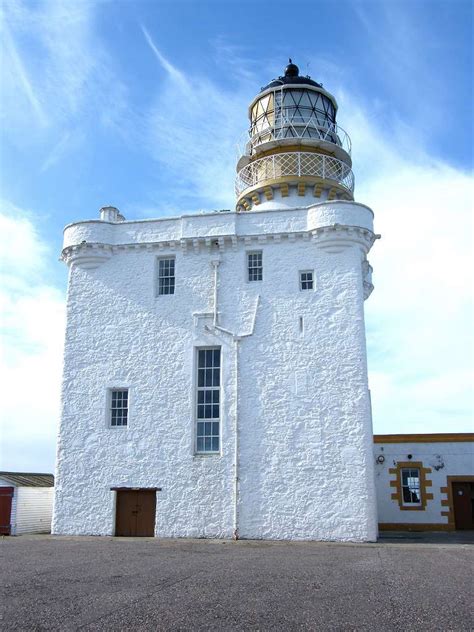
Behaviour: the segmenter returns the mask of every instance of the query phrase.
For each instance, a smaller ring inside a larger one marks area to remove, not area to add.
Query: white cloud
[[[62,292],[48,282],[48,266],[52,255],[40,237],[30,215],[8,203],[2,203],[3,210],[0,216],[0,263],[1,279],[0,300],[2,339],[2,351],[0,363],[0,379],[2,386],[2,416],[0,422],[0,468],[16,470],[40,470],[53,471],[56,432],[59,415],[60,385],[64,323],[64,298]]]
[[[471,431],[473,407],[471,392],[473,351],[472,323],[473,319],[472,294],[473,285],[472,220],[474,181],[471,175],[425,153],[410,128],[391,130],[377,126],[357,104],[346,98],[345,107],[347,126],[353,138],[355,152],[354,169],[360,183],[356,188],[356,198],[374,209],[376,230],[382,234],[382,240],[376,243],[370,256],[374,271],[375,290],[366,305],[370,376],[374,414],[374,425],[377,432],[411,432]],[[406,151],[411,143],[414,151]]]

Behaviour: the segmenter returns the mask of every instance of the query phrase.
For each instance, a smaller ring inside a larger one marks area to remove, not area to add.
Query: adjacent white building
[[[375,238],[372,209],[354,201],[349,136],[336,124],[336,99],[290,62],[284,74],[261,91],[249,108],[250,130],[237,167],[236,210],[127,222],[113,206],[102,209],[99,219],[76,222],[65,228],[62,258],[69,267],[62,417],[58,445],[53,532],[60,534],[136,535],[372,541],[378,536],[371,411],[367,374],[364,302],[372,290],[371,268],[366,258]]]
[[[0,476],[0,535],[16,535],[42,533],[47,533],[51,532],[51,526],[54,492],[54,478],[52,474],[44,474],[1,471]]]
[[[438,433],[440,434],[374,435],[374,450],[379,530],[435,531],[474,530],[474,433]]]

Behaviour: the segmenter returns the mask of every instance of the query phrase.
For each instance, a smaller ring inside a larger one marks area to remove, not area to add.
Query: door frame
[[[447,498],[441,500],[441,505],[447,510],[441,511],[441,515],[448,518],[448,523],[447,525],[449,530],[456,530],[454,511],[453,488],[452,483],[474,483],[474,476],[470,475],[456,475],[452,476],[447,476],[447,482],[446,486],[440,488],[441,493],[447,495]]]
[[[114,494],[113,513],[113,534],[116,538],[117,513],[117,492],[124,491],[142,491],[155,492],[155,496],[157,492],[162,491],[162,488],[158,487],[126,487],[123,486],[119,487],[111,487],[110,490],[116,493]],[[155,514],[155,527],[156,525],[156,512]]]

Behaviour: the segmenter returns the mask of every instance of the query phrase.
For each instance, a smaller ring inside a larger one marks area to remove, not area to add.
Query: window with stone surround
[[[175,290],[175,257],[164,257],[158,259],[158,295],[167,295],[174,294]]]
[[[402,501],[404,506],[410,506],[421,505],[421,495],[420,476],[420,472],[418,468],[401,468],[400,473],[401,479]]]
[[[399,506],[400,510],[425,510],[428,502],[433,500],[433,494],[427,490],[432,486],[432,481],[427,477],[433,470],[424,466],[422,462],[407,461],[405,462],[397,462],[395,468],[389,468],[389,474],[395,477],[390,482],[390,486],[396,489],[391,495],[392,500],[397,501]]]
[[[110,389],[110,427],[125,427],[128,423],[128,389]]]
[[[263,256],[262,251],[247,252],[247,278],[249,282],[256,281],[261,281],[263,278]]]
[[[299,275],[300,279],[300,290],[314,290],[314,274],[313,270],[303,270],[305,271],[300,271]]]
[[[196,349],[197,357],[196,366],[197,370],[196,381],[196,453],[217,453],[220,449],[220,393],[221,371],[221,351],[218,347]]]

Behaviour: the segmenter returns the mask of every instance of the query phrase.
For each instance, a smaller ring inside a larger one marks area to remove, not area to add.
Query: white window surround
[[[246,251],[246,281],[250,283],[258,282],[263,281],[263,250],[253,250],[251,251]]]
[[[131,412],[132,390],[130,386],[125,384],[118,384],[114,383],[113,385],[106,385],[105,404],[105,427],[112,430],[126,430],[130,427],[131,417]],[[127,391],[128,395],[127,400],[127,425],[112,425],[112,391]]]
[[[314,290],[315,286],[314,277],[314,270],[306,269],[308,270],[299,270],[299,287],[300,291],[310,291]]]
[[[204,347],[195,347],[194,354],[194,396],[193,400],[194,418],[194,456],[213,456],[221,454],[222,428],[222,404],[221,391],[222,351],[220,346]]]

